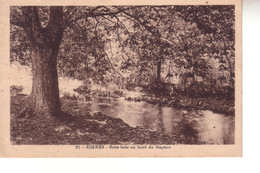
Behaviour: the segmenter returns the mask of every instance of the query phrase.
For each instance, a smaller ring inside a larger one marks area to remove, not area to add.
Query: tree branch
[[[61,29],[62,28],[64,28],[65,24],[63,14],[63,7],[59,6],[51,6],[50,9],[50,18],[48,24],[46,28],[54,29],[53,28],[53,26],[55,26]]]
[[[118,14],[122,12],[122,10],[117,9],[117,11],[110,11],[108,10],[105,12],[94,13],[99,9],[102,8],[109,9],[104,6],[98,6],[94,8],[88,12],[84,14],[84,13],[78,16],[73,19],[67,19],[66,24],[65,22],[65,27],[66,27],[80,20],[89,18],[90,17],[108,16],[107,15],[113,16]]]

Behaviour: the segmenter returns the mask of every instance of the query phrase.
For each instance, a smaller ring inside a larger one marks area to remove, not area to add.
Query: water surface
[[[86,97],[86,99],[80,100],[78,102],[79,109],[92,112],[99,111],[109,116],[122,119],[126,123],[133,127],[139,127],[168,134],[173,134],[178,136],[184,140],[188,144],[200,143],[213,144],[234,144],[234,138],[235,120],[233,116],[228,116],[221,114],[214,113],[210,111],[177,109],[170,107],[155,105],[150,104],[145,102],[136,102],[124,100],[123,98],[116,99],[108,98],[96,98]]]

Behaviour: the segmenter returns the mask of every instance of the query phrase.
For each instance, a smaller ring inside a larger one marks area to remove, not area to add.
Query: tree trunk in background
[[[157,77],[156,78],[158,82],[161,82],[161,59],[157,61]]]
[[[229,80],[232,88],[233,87],[234,89],[235,85],[235,70],[232,64],[230,58],[232,57],[229,57],[227,52],[227,48],[226,48],[228,43],[226,43],[226,42],[222,37],[222,39],[224,46],[224,51],[226,59],[227,62],[229,67],[229,72],[230,78]]]

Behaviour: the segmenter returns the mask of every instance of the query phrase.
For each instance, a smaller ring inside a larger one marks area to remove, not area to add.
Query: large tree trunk
[[[33,114],[38,116],[51,117],[57,116],[61,115],[61,107],[59,95],[58,79],[57,68],[57,58],[62,38],[64,28],[63,7],[50,7],[50,18],[47,26],[44,29],[41,25],[38,13],[38,7],[23,7],[23,15],[26,28],[24,28],[30,41],[31,54],[32,64],[32,81],[33,81],[31,94],[29,98],[30,108]]]
[[[32,70],[33,78],[32,90],[30,98],[30,105],[35,115],[46,116],[46,117],[57,116],[61,113],[61,107],[60,103],[58,83],[57,64],[57,59],[58,51],[54,48],[45,45],[39,46],[33,45],[31,46],[32,56]]]

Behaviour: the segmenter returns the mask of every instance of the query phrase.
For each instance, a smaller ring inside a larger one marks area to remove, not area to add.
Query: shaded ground
[[[159,132],[138,128],[131,127],[120,119],[114,118],[104,115],[100,112],[92,113],[80,112],[82,111],[76,108],[75,101],[71,101],[67,99],[62,99],[62,106],[63,110],[71,115],[71,118],[67,119],[53,119],[49,120],[39,117],[33,117],[29,119],[11,119],[11,140],[12,144],[24,144],[45,145],[54,144],[58,145],[71,144],[191,144],[193,143],[192,139],[184,138],[178,135],[166,135]],[[11,97],[11,116],[17,113],[24,108],[26,96],[20,94]]]

